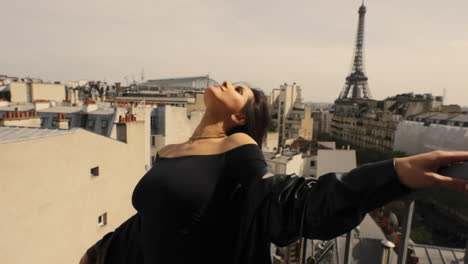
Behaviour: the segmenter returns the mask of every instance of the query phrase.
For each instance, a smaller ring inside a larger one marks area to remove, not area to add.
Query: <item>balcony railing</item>
[[[359,231],[355,229],[346,234],[346,239],[344,251],[339,254],[338,238],[333,240],[316,243],[316,247],[312,246],[311,252],[307,252],[308,246],[312,241],[307,239],[303,241],[304,248],[302,249],[303,261],[301,264],[326,264],[330,263],[345,264],[351,264],[353,257],[356,258],[356,254],[367,254],[360,251],[353,252],[353,244],[354,234]],[[395,263],[399,264],[416,263],[426,263],[417,260],[422,256],[408,254],[409,249],[413,250],[410,240],[410,235],[415,206],[415,197],[414,195],[404,201],[405,205],[405,213],[401,230],[401,235],[398,233],[397,252],[392,249],[394,245],[389,242],[390,246],[386,246],[386,240],[382,242],[382,258],[380,263]],[[441,248],[438,253],[437,260],[429,259],[427,263],[440,264],[446,264],[458,263],[456,264],[468,263],[468,239],[467,239],[463,257],[463,250],[452,248]],[[450,260],[442,254],[442,250],[450,252],[451,256]],[[419,245],[423,247],[429,257],[428,248],[439,248],[435,247]],[[376,252],[367,252],[368,255]],[[341,260],[339,256],[343,257]]]

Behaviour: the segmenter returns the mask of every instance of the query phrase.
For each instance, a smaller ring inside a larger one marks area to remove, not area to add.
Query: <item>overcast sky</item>
[[[146,79],[204,75],[208,74],[216,80],[247,81],[268,92],[285,82],[300,84],[306,101],[331,102],[337,97],[350,70],[358,18],[357,12],[361,2],[357,0],[293,0],[289,1],[263,0],[166,0],[131,1],[111,0],[86,0],[74,1],[54,0],[2,1],[0,55],[0,74],[37,77],[53,81],[88,79],[124,82],[124,76],[139,78],[143,67]],[[447,103],[468,105],[468,0],[436,0],[367,0],[365,58],[370,90],[376,100],[402,92],[431,93],[442,96],[444,87],[447,91]]]

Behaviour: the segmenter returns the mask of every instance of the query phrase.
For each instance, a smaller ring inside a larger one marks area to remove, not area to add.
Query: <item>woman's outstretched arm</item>
[[[322,176],[317,180],[308,179],[300,177],[272,177],[271,182],[273,191],[269,200],[270,236],[271,241],[281,246],[287,245],[301,236],[313,239],[321,239],[325,240],[333,238],[349,231],[359,224],[368,212],[389,202],[410,193],[412,188],[436,187],[444,187],[452,190],[463,191],[468,181],[445,177],[437,174],[437,170],[442,166],[450,165],[468,159],[468,152],[445,152],[438,151],[404,158],[379,162],[364,165],[342,175],[331,173]]]

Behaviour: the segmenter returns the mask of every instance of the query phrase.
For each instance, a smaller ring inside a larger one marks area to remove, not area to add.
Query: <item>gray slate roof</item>
[[[48,129],[42,128],[24,127],[20,127],[0,126],[0,143],[7,143],[25,140],[46,137],[60,135],[70,134],[81,128],[63,129]]]
[[[425,245],[415,244],[414,248],[416,255],[422,263],[430,263],[453,264],[463,264],[464,262],[465,249],[449,248]]]

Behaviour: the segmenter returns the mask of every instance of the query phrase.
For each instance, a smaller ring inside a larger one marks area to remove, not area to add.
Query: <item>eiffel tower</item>
[[[364,71],[364,61],[363,57],[364,49],[363,50],[364,42],[364,22],[365,18],[366,8],[363,1],[360,7],[358,12],[359,14],[358,27],[355,46],[354,53],[354,58],[352,67],[350,75],[346,77],[346,82],[343,89],[338,97],[337,101],[348,101],[358,99],[371,99],[370,91],[367,83],[368,79]]]

